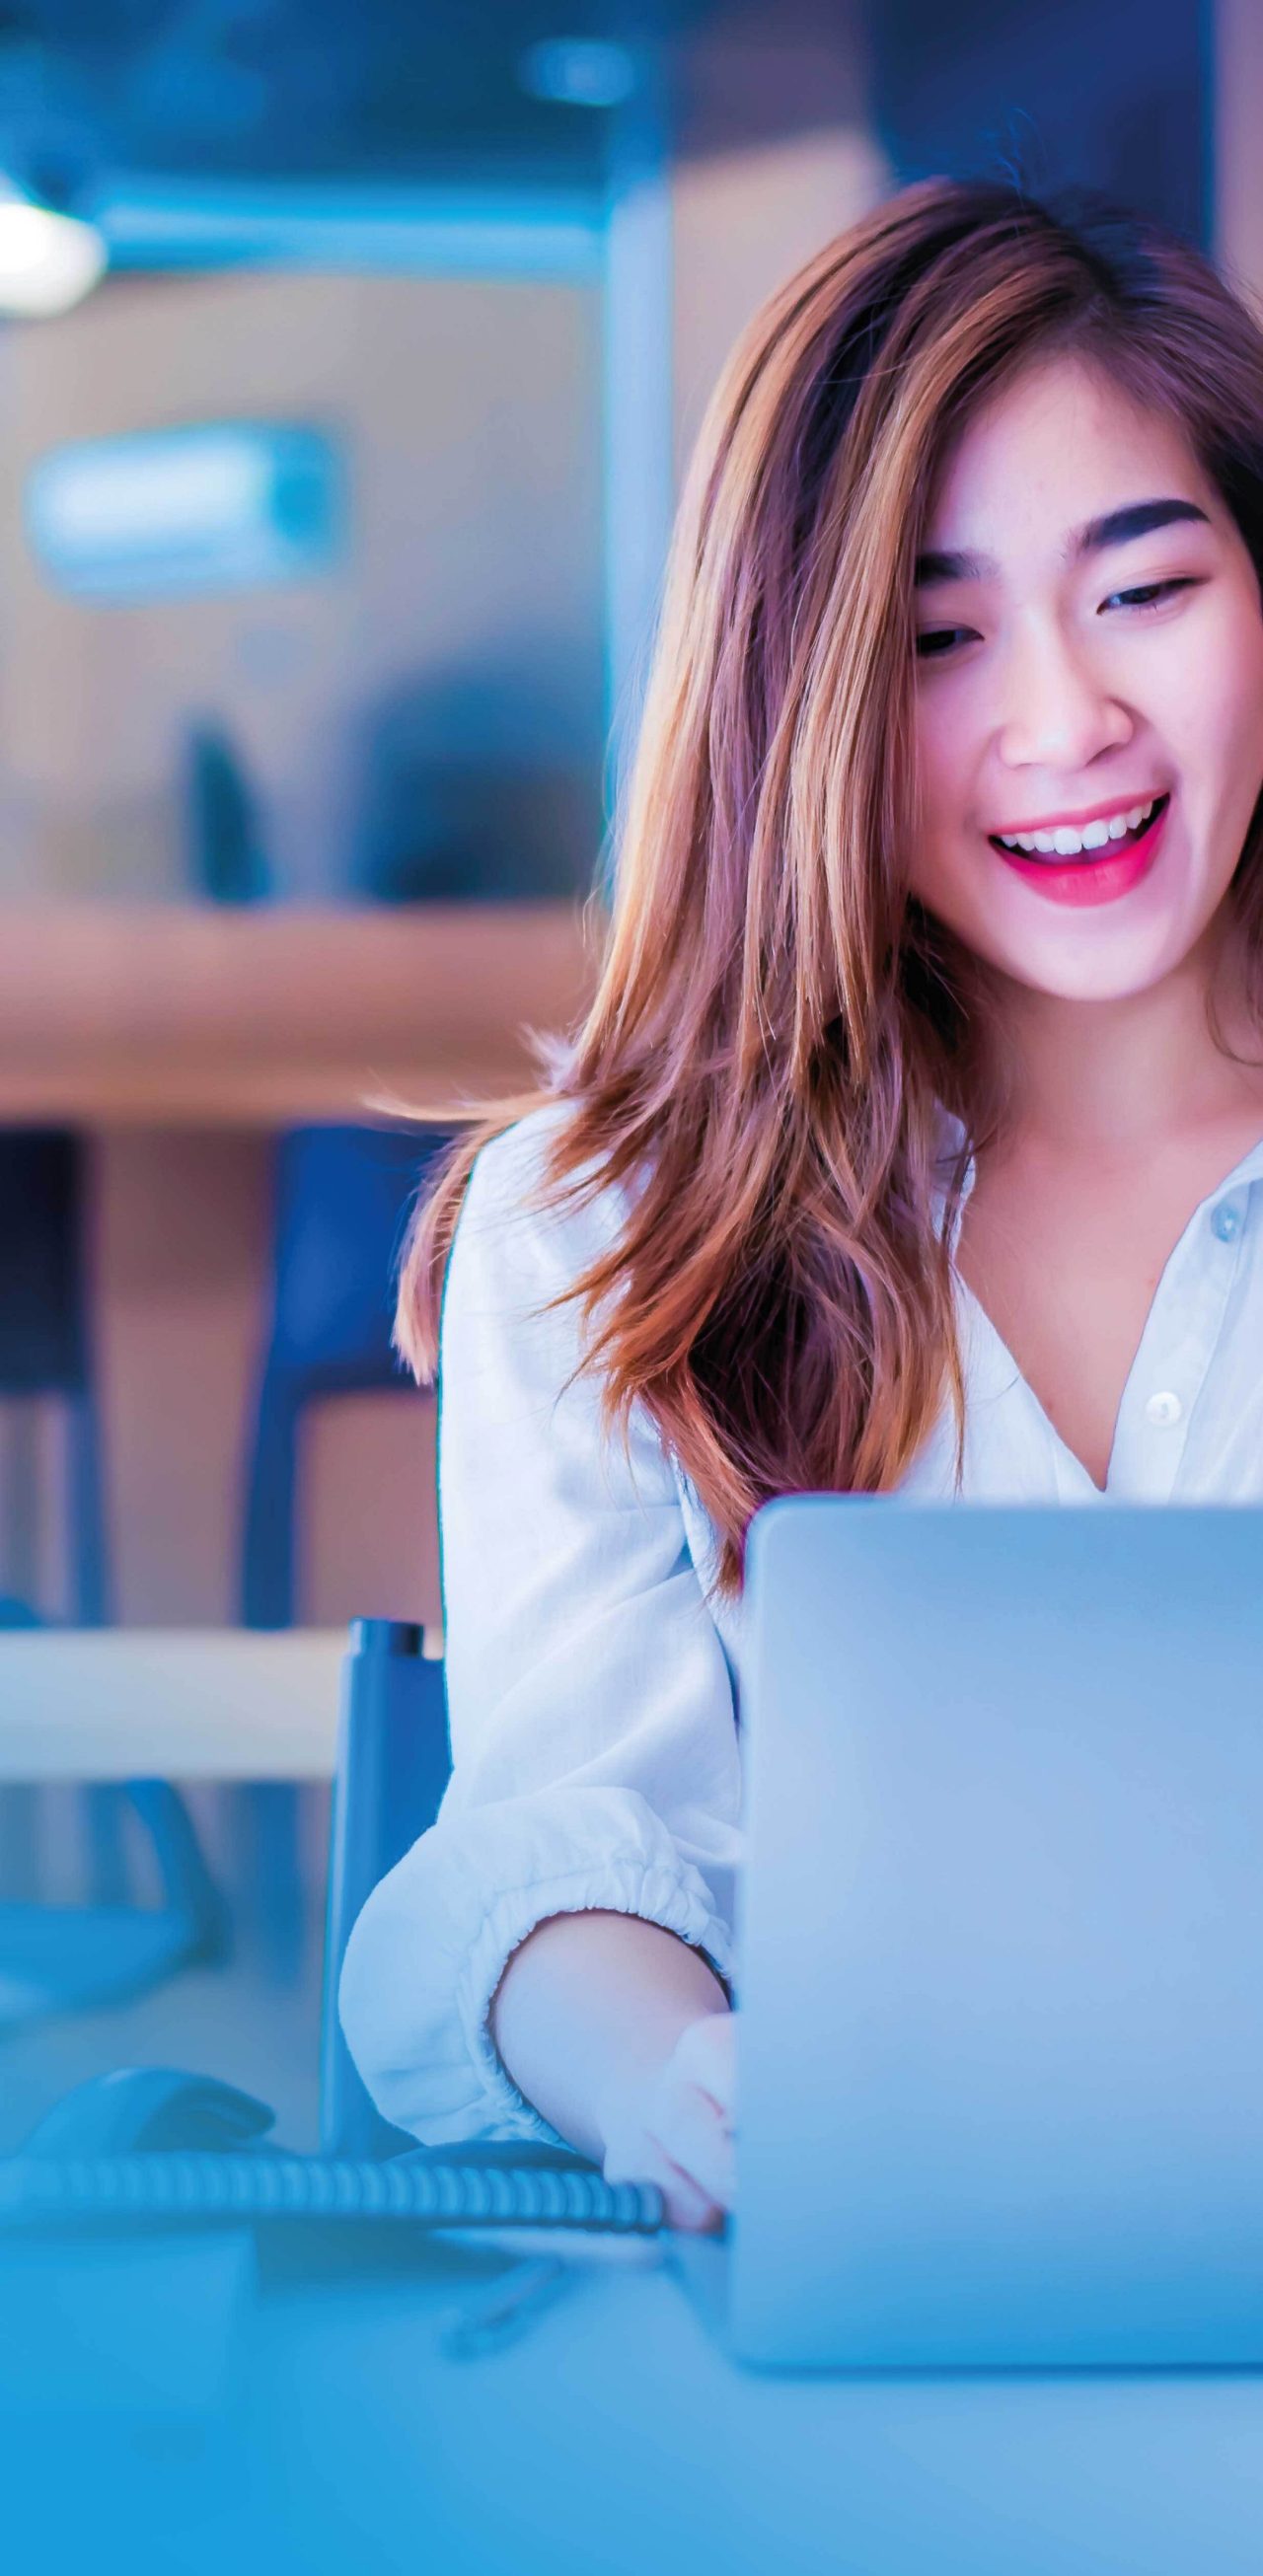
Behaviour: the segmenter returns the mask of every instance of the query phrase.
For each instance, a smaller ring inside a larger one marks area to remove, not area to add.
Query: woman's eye
[[[1177,577],[1163,580],[1113,594],[1102,604],[1102,613],[1116,600],[1130,606],[1134,612],[1140,614],[1159,605],[1167,596],[1200,585],[1194,577]]]
[[[1171,577],[1111,594],[1097,613],[1102,614],[1118,603],[1129,614],[1139,616],[1157,610],[1174,594],[1203,585],[1200,576]],[[954,650],[958,643],[976,639],[976,630],[955,627],[923,631],[916,639],[917,658],[932,660],[944,658]]]
[[[928,630],[917,637],[916,649],[919,658],[940,658],[951,649],[958,638],[970,636],[972,630],[959,628]]]

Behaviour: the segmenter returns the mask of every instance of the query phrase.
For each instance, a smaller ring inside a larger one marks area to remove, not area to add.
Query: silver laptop
[[[756,2364],[846,2368],[1263,2363],[1263,1513],[1236,1507],[999,1507],[807,1496],[768,1505],[751,1528],[741,1711],[747,1766],[748,1851],[740,1921],[739,2209],[725,2242],[678,2239],[676,2255],[737,2356]]]

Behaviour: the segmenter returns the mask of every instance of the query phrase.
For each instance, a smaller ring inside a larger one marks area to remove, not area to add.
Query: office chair
[[[378,2115],[350,2059],[336,2013],[338,1984],[349,1931],[373,1886],[435,1818],[450,1771],[442,1663],[419,1625],[381,1620],[355,1621],[346,1662],[332,1826],[321,2059],[320,2151],[314,2158],[277,2153],[267,2143],[274,2116],[269,2105],[223,2081],[180,2069],[136,2066],[88,2079],[41,2116],[11,2169],[33,2209],[177,2218],[184,2227],[199,2218],[273,2222],[281,2211],[320,2221],[393,2216],[444,2227],[536,2225],[652,2235],[664,2223],[661,2196],[653,2185],[607,2183],[593,2161],[559,2144],[477,2142],[424,2150]]]
[[[32,1793],[15,1787],[0,1797],[0,1886],[8,1900],[0,1904],[0,2028],[53,2013],[99,2008],[140,1992],[222,1946],[222,1913],[187,1810],[175,1789],[162,1782],[135,1782],[84,1792],[92,1902],[82,1907],[43,1906],[33,1862]],[[68,1406],[70,1433],[69,1545],[75,1617],[81,1626],[105,1625],[109,1617],[109,1574],[83,1254],[84,1155],[81,1140],[71,1132],[12,1130],[0,1134],[0,1397],[55,1396]],[[130,1814],[152,1846],[165,1901],[158,1910],[128,1904],[125,1828]],[[44,1625],[32,1602],[0,1599],[0,1627]]]
[[[0,1398],[56,1397],[67,1406],[70,1437],[69,1547],[74,1615],[80,1625],[97,1626],[107,1621],[109,1584],[97,1417],[86,1309],[83,1248],[84,1157],[81,1139],[66,1130],[0,1131]]]
[[[320,2058],[320,2148],[322,2157],[374,2162],[415,2149],[415,2141],[379,2116],[354,2066],[340,2026],[336,1999],[349,1932],[373,1887],[434,1820],[451,1770],[439,1633],[409,1623],[367,1618],[353,1622],[345,1666],[331,1826]],[[270,2107],[225,2082],[173,2068],[129,2068],[79,2086],[42,2119],[28,2146],[41,2154],[110,2155],[151,2148],[252,2148],[272,2125]],[[548,2161],[526,2147],[518,2162]],[[467,2150],[475,2162],[489,2151]]]
[[[269,2174],[271,2107],[228,2083],[179,2069],[140,2066],[89,2079],[46,2112],[25,2144],[25,2158],[60,2161],[64,2172],[54,2192],[81,2209],[93,2196],[92,2166],[65,2160],[128,2158],[125,2208],[178,2216],[240,2214],[246,2202],[261,2219],[274,2216],[279,2204],[322,2218],[375,2217],[386,2208],[448,2222],[572,2224],[642,2234],[658,2230],[664,2213],[654,2186],[606,2182],[592,2161],[559,2144],[476,2141],[449,2149],[424,2149],[379,2116],[352,2063],[338,2020],[337,1991],[347,1938],[371,1889],[434,1820],[450,1771],[443,1673],[435,1636],[410,1623],[359,1619],[346,1661],[332,1824],[321,2051],[320,2153],[313,2158],[280,2155]],[[119,2202],[107,2165],[94,2206],[117,2213]]]
[[[247,1486],[241,1565],[242,1622],[248,1627],[270,1629],[291,1626],[295,1615],[298,1442],[304,1410],[330,1396],[404,1388],[402,1370],[391,1344],[394,1272],[411,1203],[441,1137],[433,1131],[395,1131],[365,1126],[320,1126],[284,1132],[275,1145],[271,1323],[260,1378]],[[274,1978],[287,1983],[297,1975],[302,1955],[302,1887],[299,1860],[299,1792],[286,1783],[256,1783],[235,1792],[239,1911]]]
[[[96,1902],[81,1906],[0,1903],[0,2032],[52,2014],[104,2009],[130,2000],[188,1966],[220,1955],[224,1937],[222,1907],[183,1799],[167,1782],[137,1780],[126,1784],[126,1805],[152,1847],[163,1898],[158,1907]]]
[[[440,1632],[409,1623],[363,1618],[352,1623],[350,1652],[345,1665],[337,1766],[331,1815],[320,2066],[320,2142],[322,2154],[340,2157],[382,2157],[410,2148],[415,2142],[379,2115],[354,2065],[338,2020],[338,1985],[350,1932],[372,1889],[434,1821],[451,1771]]]
[[[390,1344],[395,1270],[407,1217],[428,1162],[446,1138],[434,1131],[390,1131],[362,1125],[293,1129],[277,1139],[274,1186],[272,1318],[257,1400],[242,1553],[242,1624],[265,1629],[288,1627],[294,1618],[297,1441],[304,1409],[328,1396],[402,1387],[402,1367]]]
[[[68,1444],[67,1545],[72,1613],[78,1625],[99,1626],[108,1620],[109,1577],[98,1418],[84,1288],[83,1219],[85,1188],[83,1144],[74,1132],[62,1130],[7,1130],[0,1140],[0,1398],[21,1401],[52,1396],[67,1409]],[[36,1899],[40,1893],[34,1791],[14,1785],[0,1797],[0,1886],[9,1896]],[[106,1902],[119,1902],[125,1888],[121,1799],[115,1790],[94,1790],[83,1801],[93,1893]],[[39,1624],[35,1603],[11,1596],[0,1602],[0,1625]],[[31,1578],[25,1566],[17,1578],[22,1585]]]

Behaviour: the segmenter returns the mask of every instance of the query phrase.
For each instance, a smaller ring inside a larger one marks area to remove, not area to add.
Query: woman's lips
[[[1066,860],[1035,860],[990,844],[1000,860],[1047,900],[1064,905],[1084,907],[1111,902],[1132,890],[1147,875],[1156,860],[1170,806],[1170,795],[1163,799],[1140,834],[1112,855],[1085,855]]]

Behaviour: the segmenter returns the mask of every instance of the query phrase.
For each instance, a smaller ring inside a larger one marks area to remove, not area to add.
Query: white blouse
[[[644,1412],[633,1416],[628,1453],[601,1438],[593,1378],[566,1383],[582,1354],[578,1305],[538,1314],[618,1230],[623,1203],[607,1189],[582,1211],[533,1213],[522,1204],[540,1174],[540,1148],[565,1106],[548,1105],[482,1149],[474,1168],[449,1257],[441,1330],[439,1480],[447,1688],[454,1769],[439,1817],[372,1894],[350,1940],[339,1997],[345,2030],[359,2069],[385,2117],[427,2142],[555,2137],[517,2090],[497,2056],[486,2021],[508,1955],[544,1917],[585,1907],[637,1913],[678,1933],[730,1979],[741,1796],[733,1685],[740,1663],[742,1606],[704,1598],[719,1563],[715,1530]],[[1263,1140],[1197,1209],[1166,1265],[1123,1393],[1104,1496],[1060,1438],[976,1299],[956,1279],[967,1423],[961,1499],[989,1501],[1259,1501],[1263,1491]],[[955,1498],[955,1428],[948,1404],[900,1490],[921,1497]]]

